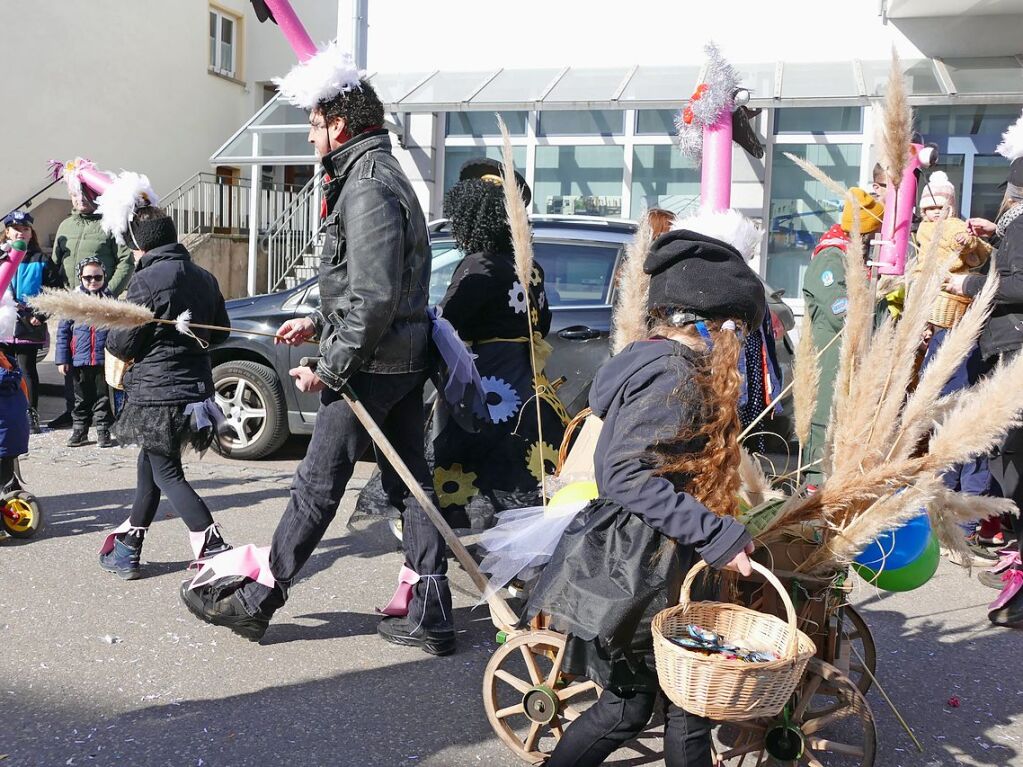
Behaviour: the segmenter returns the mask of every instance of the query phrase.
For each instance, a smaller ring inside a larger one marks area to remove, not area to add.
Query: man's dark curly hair
[[[444,200],[444,216],[449,219],[451,231],[460,250],[467,255],[477,253],[503,253],[512,250],[511,237],[505,206],[504,191],[500,185],[478,179],[468,179],[459,182],[446,193]]]
[[[336,118],[342,118],[346,120],[348,130],[354,137],[371,128],[382,126],[384,119],[384,109],[378,95],[368,81],[360,80],[361,88],[354,88],[347,92],[340,93],[331,99],[319,102],[317,108],[323,115],[328,124]]]

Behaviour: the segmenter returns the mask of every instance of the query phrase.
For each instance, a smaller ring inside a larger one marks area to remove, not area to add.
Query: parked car
[[[635,222],[603,218],[534,216],[531,220],[534,234],[534,253],[545,272],[546,288],[553,316],[549,340],[554,350],[546,369],[551,380],[565,379],[557,392],[571,414],[586,407],[590,383],[599,365],[607,359],[614,285],[626,244],[634,237]],[[224,452],[242,459],[263,458],[279,448],[290,434],[312,433],[319,395],[302,393],[290,384],[287,371],[298,364],[301,357],[315,353],[315,347],[275,345],[270,338],[235,333],[225,343],[212,349],[217,400],[240,437],[222,442]],[[233,327],[272,331],[288,319],[312,313],[319,305],[318,285],[314,279],[284,292],[228,301],[227,306]],[[462,256],[455,246],[445,220],[430,224],[433,269],[430,287],[430,304],[436,304],[443,296]],[[765,284],[782,368],[788,378],[793,348],[787,332],[795,326],[792,312],[782,300],[782,291],[773,291]],[[786,436],[790,433],[788,412],[770,422],[766,428]]]

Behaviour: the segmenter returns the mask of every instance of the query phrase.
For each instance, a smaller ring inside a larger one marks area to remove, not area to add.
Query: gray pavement
[[[383,521],[349,518],[355,494],[348,492],[340,514],[260,646],[195,621],[179,603],[177,592],[189,554],[185,527],[165,504],[144,547],[144,579],[128,584],[98,569],[96,554],[104,532],[124,520],[134,487],[134,449],[63,448],[68,431],[35,436],[23,470],[47,514],[47,529],[33,540],[0,543],[0,695],[3,699],[0,750],[1,765],[182,765],[215,767],[246,765],[405,765],[510,767],[519,764],[493,735],[483,712],[480,689],[484,668],[495,647],[493,629],[462,571],[453,570],[459,653],[439,659],[378,641],[374,608],[388,599],[402,558]],[[903,595],[877,594],[862,585],[855,595],[879,645],[879,678],[926,749],[919,755],[882,699],[870,693],[880,744],[877,765],[1023,766],[1023,633],[989,627],[982,607],[995,594],[944,561],[935,579],[919,591]],[[305,444],[295,440],[278,461],[237,463],[211,454],[188,462],[187,472],[233,543],[268,543],[285,502],[291,474]],[[663,764],[627,752],[616,764]],[[364,482],[370,467],[361,466],[352,488]],[[59,407],[50,399],[42,410],[52,415]],[[947,705],[954,694],[961,705]]]

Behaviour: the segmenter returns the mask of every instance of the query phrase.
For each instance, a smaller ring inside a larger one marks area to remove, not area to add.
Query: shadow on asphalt
[[[382,616],[375,613],[358,613],[346,611],[315,613],[293,616],[295,619],[319,621],[318,625],[312,626],[295,623],[278,623],[272,622],[260,645],[268,646],[300,641],[309,641],[357,636],[371,636],[376,634],[376,628]],[[473,617],[471,608],[458,608],[453,611],[456,626],[461,627],[468,625]]]

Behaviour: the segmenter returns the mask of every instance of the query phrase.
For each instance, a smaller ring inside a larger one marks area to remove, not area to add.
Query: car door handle
[[[599,338],[602,334],[601,331],[584,326],[571,326],[560,331],[557,334],[562,338],[568,340],[590,340]]]

